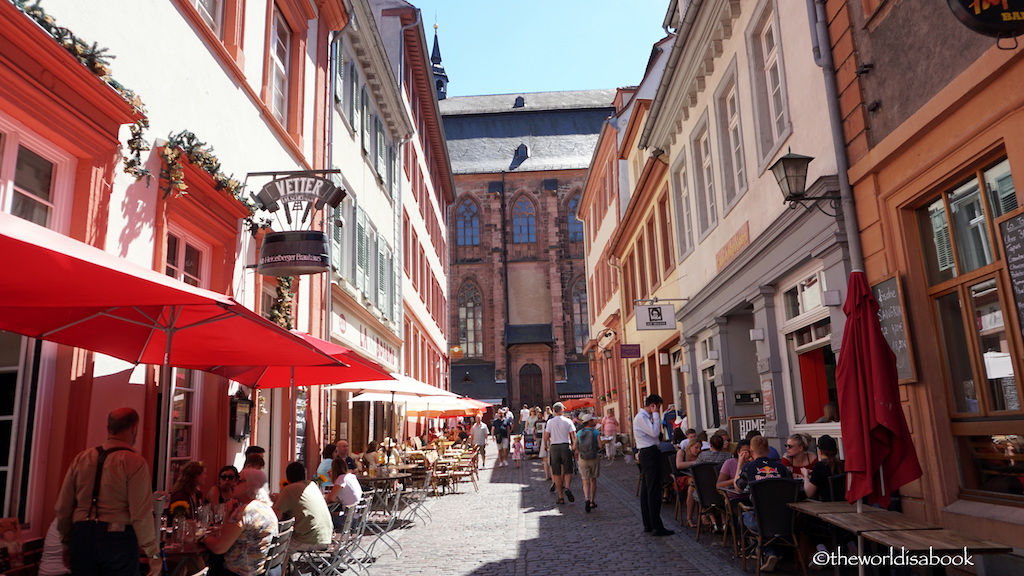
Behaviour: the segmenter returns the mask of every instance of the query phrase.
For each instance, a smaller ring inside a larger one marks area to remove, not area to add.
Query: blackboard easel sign
[[[907,320],[899,275],[893,275],[870,287],[879,305],[879,319],[883,335],[896,357],[898,377],[900,383],[916,381],[916,375],[908,332],[906,328]]]
[[[1024,213],[1020,213],[999,222],[1000,235],[1003,242],[1004,253],[1019,324],[1024,332]]]

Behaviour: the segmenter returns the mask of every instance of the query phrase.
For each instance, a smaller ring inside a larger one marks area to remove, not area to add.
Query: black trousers
[[[85,521],[73,524],[70,542],[70,566],[73,576],[138,576],[140,571],[139,546],[133,527],[128,525],[117,531],[111,532],[109,523]]]
[[[662,483],[664,459],[658,447],[652,446],[640,450],[638,456],[641,478],[641,514],[645,530],[659,531],[665,528],[660,516],[662,496]]]

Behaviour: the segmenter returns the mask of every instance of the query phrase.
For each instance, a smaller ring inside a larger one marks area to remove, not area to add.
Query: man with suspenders
[[[151,475],[146,460],[132,449],[137,437],[139,416],[133,408],[119,408],[109,413],[107,426],[108,438],[101,446],[87,449],[75,457],[65,478],[55,509],[61,540],[69,559],[72,574],[93,574],[139,576],[139,547],[149,559],[149,575],[154,576],[161,572],[162,566],[153,510]]]

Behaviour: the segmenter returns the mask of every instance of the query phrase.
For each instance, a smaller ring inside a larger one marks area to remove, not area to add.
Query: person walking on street
[[[553,406],[554,416],[546,422],[543,442],[548,449],[550,466],[554,485],[557,492],[556,504],[564,504],[566,497],[570,502],[574,502],[574,496],[569,488],[572,476],[573,464],[573,454],[576,444],[575,427],[572,421],[564,415],[564,405],[560,402],[556,402]]]
[[[599,433],[595,426],[597,419],[594,415],[587,413],[579,418],[583,426],[577,433],[576,451],[585,499],[585,512],[589,514],[596,505],[594,501],[600,468]]]
[[[492,422],[490,433],[494,438],[497,449],[497,461],[495,465],[496,468],[508,465],[507,461],[509,449],[509,440],[510,422],[507,417],[504,407]]]
[[[664,460],[659,449],[661,426],[660,407],[664,402],[658,394],[651,394],[646,398],[644,407],[638,411],[633,420],[633,432],[638,452],[642,486],[641,497],[641,513],[645,532],[651,533],[655,536],[666,536],[674,534],[673,530],[666,529],[660,517],[662,493],[662,483]]]
[[[528,428],[528,424],[530,419],[530,409],[527,404],[523,404],[523,406],[520,412],[520,434],[525,434]]]
[[[616,454],[617,448],[616,444],[618,432],[618,422],[615,416],[614,407],[609,407],[601,421],[601,439],[604,444],[607,460],[614,460]]]
[[[479,468],[483,469],[485,466],[485,456],[488,433],[488,427],[484,424],[480,415],[475,416],[475,422],[470,429],[470,440],[472,445],[477,448],[477,454],[479,458]]]
[[[65,478],[57,500],[55,511],[61,540],[70,560],[72,574],[97,574],[131,576],[139,576],[139,548],[144,551],[148,559],[150,576],[160,575],[162,568],[159,544],[155,529],[151,477],[146,460],[131,448],[137,439],[139,416],[133,408],[117,408],[108,415],[106,441],[100,446],[85,450],[75,457]]]

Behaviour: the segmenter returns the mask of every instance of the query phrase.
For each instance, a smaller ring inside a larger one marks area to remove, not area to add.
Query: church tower
[[[434,24],[435,35],[431,57],[431,68],[434,79],[436,92],[438,101],[445,100],[447,92],[448,77],[442,64],[437,33],[438,24]]]

